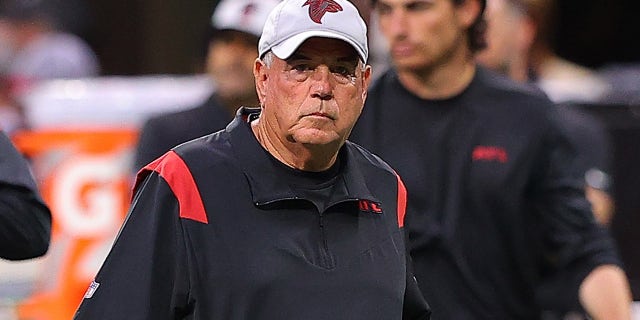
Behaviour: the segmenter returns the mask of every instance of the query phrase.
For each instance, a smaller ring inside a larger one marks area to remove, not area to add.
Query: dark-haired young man
[[[540,319],[540,312],[535,300],[535,290],[541,279],[562,270],[570,270],[572,287],[568,289],[595,319],[629,319],[630,307],[629,289],[611,238],[594,220],[583,192],[582,177],[572,166],[576,156],[558,121],[555,107],[546,97],[477,66],[473,55],[484,46],[484,0],[377,0],[374,5],[381,30],[389,44],[393,67],[371,86],[365,108],[351,137],[387,161],[406,182],[408,193],[407,226],[415,272],[419,284],[437,319]]]

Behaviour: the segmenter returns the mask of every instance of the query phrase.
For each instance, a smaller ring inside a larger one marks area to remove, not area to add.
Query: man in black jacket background
[[[256,57],[258,40],[268,14],[279,1],[275,0],[223,0],[218,3],[212,17],[208,38],[205,66],[207,74],[211,77],[214,87],[214,93],[199,106],[185,110],[156,116],[149,119],[143,126],[137,146],[133,171],[137,171],[176,145],[224,128],[234,117],[236,109],[240,106],[258,106],[252,72],[253,64]]]
[[[0,130],[0,258],[11,260],[20,260],[34,258],[44,255],[49,247],[51,231],[51,215],[48,208],[40,196],[27,162],[15,148],[6,135]]]

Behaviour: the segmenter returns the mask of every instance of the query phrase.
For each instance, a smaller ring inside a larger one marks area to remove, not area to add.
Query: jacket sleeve
[[[405,250],[404,257],[405,255],[406,277],[403,310],[403,320],[429,320],[431,313],[430,307],[424,298],[418,286],[417,280],[413,274],[413,267],[409,247],[408,235],[405,231],[404,224],[405,215],[406,211],[407,195],[406,189],[399,175],[396,172],[396,176],[398,184],[398,200],[397,209],[398,225],[403,235],[403,242]]]
[[[135,195],[126,220],[110,252],[93,282],[90,286],[74,318],[79,320],[118,319],[146,319],[150,320],[181,319],[190,312],[188,271],[186,262],[185,245],[181,223],[178,213],[179,207],[175,196],[166,182],[158,173],[152,172],[140,184]]]
[[[51,226],[51,215],[49,209],[39,195],[36,184],[26,161],[13,146],[4,133],[0,132],[0,258],[12,260],[19,260],[33,258],[44,255],[47,251],[50,242]]]
[[[403,316],[403,320],[427,320],[431,319],[431,311],[420,290],[416,279],[413,274],[412,269],[412,262],[409,254],[409,250],[407,249],[405,254],[407,262],[406,283],[404,299]],[[405,243],[407,243],[406,236],[405,238]]]
[[[565,286],[576,298],[579,285],[588,274],[598,266],[608,264],[621,265],[614,242],[607,229],[596,222],[589,203],[585,197],[583,172],[577,164],[578,155],[576,146],[572,144],[568,132],[564,131],[555,112],[550,112],[551,129],[547,131],[546,142],[541,157],[540,166],[537,171],[540,174],[536,177],[533,203],[542,224],[544,256],[547,274],[554,277],[560,274],[570,275],[565,278]]]

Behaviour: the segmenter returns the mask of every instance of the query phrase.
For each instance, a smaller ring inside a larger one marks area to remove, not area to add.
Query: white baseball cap
[[[280,1],[278,0],[221,0],[217,6],[211,19],[212,26],[219,30],[235,30],[251,34],[260,37],[265,22],[270,12]]]
[[[312,37],[322,37],[343,40],[355,48],[362,61],[366,62],[368,57],[367,30],[366,25],[355,6],[347,0],[284,0],[271,11],[264,26],[258,48],[260,57],[270,50],[280,59],[287,59],[306,40]]]

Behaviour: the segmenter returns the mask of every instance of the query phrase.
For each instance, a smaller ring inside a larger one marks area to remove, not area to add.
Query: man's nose
[[[385,29],[387,30],[387,35],[391,38],[395,38],[402,37],[406,36],[407,27],[406,24],[407,18],[405,13],[401,10],[394,10],[385,17],[386,21],[385,20],[386,25]]]
[[[313,84],[312,93],[312,97],[317,98],[324,100],[330,100],[333,96],[333,91],[332,74],[327,66],[322,65],[317,67],[314,71],[312,76]]]

